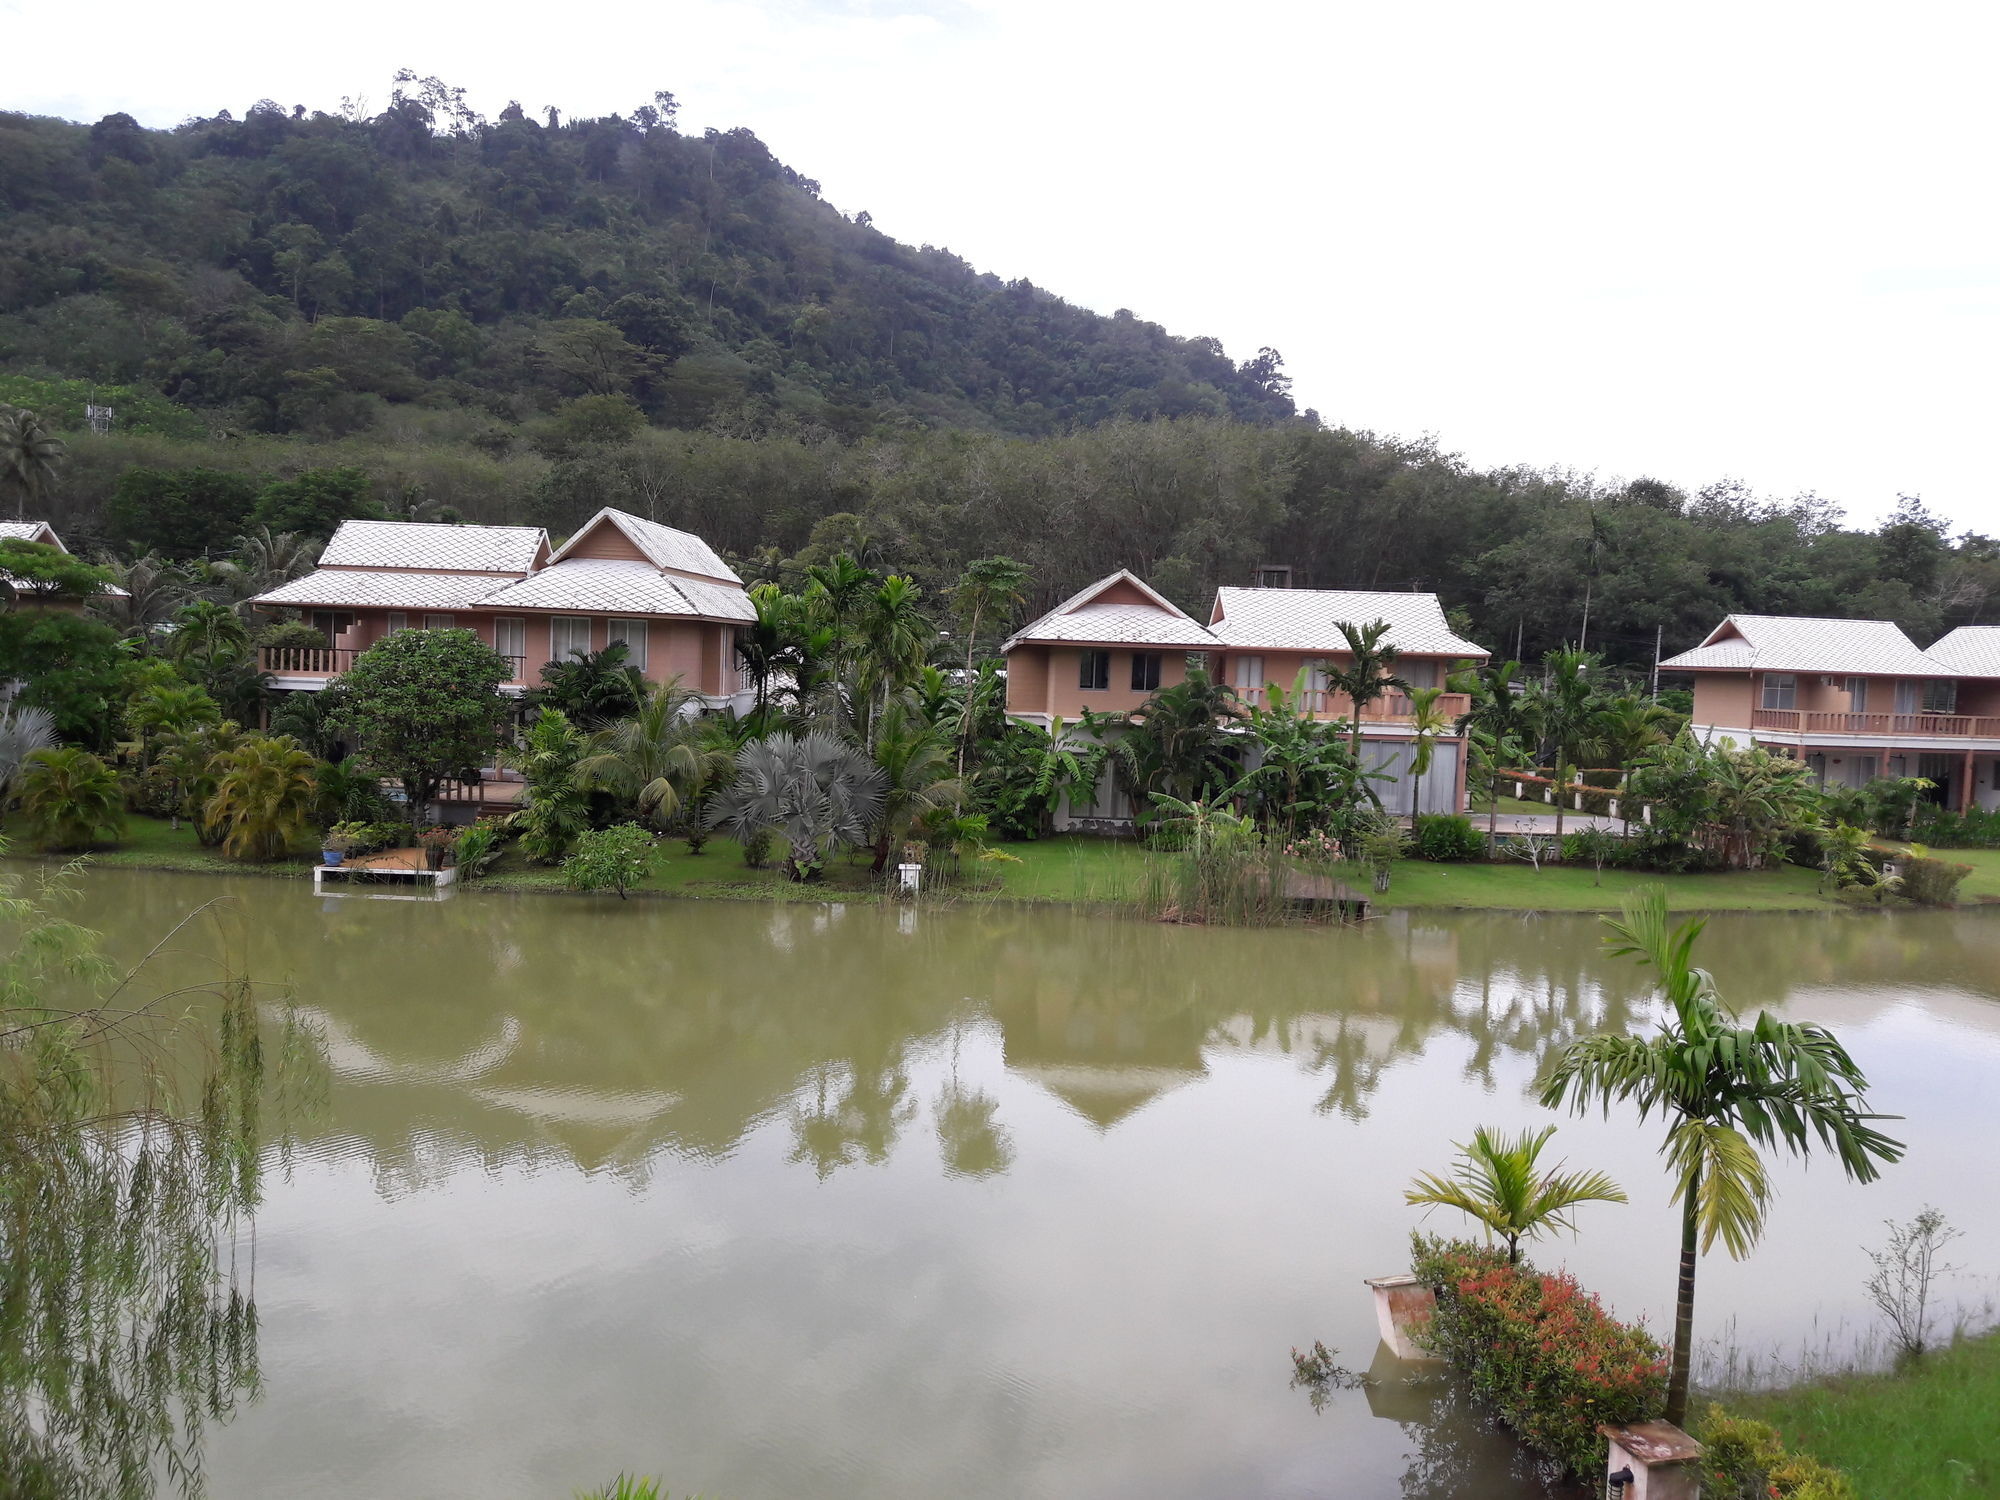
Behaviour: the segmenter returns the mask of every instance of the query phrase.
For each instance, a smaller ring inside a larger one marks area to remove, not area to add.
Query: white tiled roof
[[[1452,632],[1436,595],[1430,593],[1219,587],[1209,629],[1229,647],[1340,653],[1349,649],[1339,625],[1364,626],[1381,619],[1390,625],[1385,643],[1406,654],[1435,654],[1482,659],[1491,653]]]
[[[702,538],[693,534],[606,507],[583,525],[556,553],[551,561],[561,561],[575,544],[603,520],[616,525],[659,567],[740,586],[741,580]]]
[[[740,584],[706,583],[664,574],[651,564],[634,560],[575,558],[556,562],[529,577],[494,589],[483,599],[481,607],[702,617],[735,620],[755,619],[754,607]]]
[[[1957,628],[1929,647],[1925,654],[1960,676],[2000,677],[2000,626],[1967,626]]]
[[[489,575],[455,573],[390,572],[338,569],[320,569],[255,598],[258,605],[335,608],[376,607],[405,611],[444,610],[473,607],[495,590],[498,581]]]
[[[322,568],[402,568],[426,570],[524,574],[531,569],[547,535],[540,527],[460,525],[434,523],[349,520],[342,522],[319,559]]]
[[[46,522],[0,521],[0,540],[15,540],[45,543],[66,551],[59,538]]]
[[[1723,670],[1930,677],[1955,675],[1954,670],[1920,649],[1892,622],[1731,614],[1698,646],[1659,663],[1666,670]]]
[[[1219,643],[1209,631],[1129,572],[1121,570],[1088,586],[1015,633],[1002,647],[1003,654],[1022,642],[1053,643],[1126,644],[1184,648],[1191,650],[1214,649]],[[1094,598],[1120,581],[1133,584],[1156,603],[1146,604],[1125,602],[1095,603]]]

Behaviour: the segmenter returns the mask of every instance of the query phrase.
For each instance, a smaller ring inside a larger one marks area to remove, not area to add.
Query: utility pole
[[[1662,651],[1663,625],[1656,624],[1656,637],[1655,656],[1651,676],[1651,696],[1656,699],[1658,695],[1658,684]]]

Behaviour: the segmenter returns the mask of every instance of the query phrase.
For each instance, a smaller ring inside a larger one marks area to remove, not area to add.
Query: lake
[[[1289,1350],[1319,1338],[1365,1369],[1378,1345],[1363,1278],[1403,1269],[1410,1229],[1463,1230],[1459,1216],[1407,1208],[1401,1190],[1483,1123],[1513,1130],[1547,1120],[1529,1085],[1547,1049],[1599,1028],[1645,1028],[1654,1012],[1642,972],[1603,953],[1596,919],[1487,913],[1397,914],[1351,929],[1201,930],[1053,909],[944,909],[459,894],[439,903],[314,895],[300,884],[103,870],[88,875],[80,916],[134,959],[194,906],[221,899],[218,933],[189,930],[177,951],[224,946],[259,981],[285,981],[324,1035],[332,1068],[329,1106],[285,1169],[274,1165],[253,1234],[264,1392],[207,1444],[212,1495],[565,1497],[625,1469],[727,1500],[1283,1496],[1460,1500],[1552,1494],[1501,1436],[1445,1398],[1392,1382],[1314,1407],[1290,1382]],[[1968,1233],[1952,1258],[1990,1267],[2000,1219],[1990,1151],[2000,1132],[2000,916],[1974,912],[1717,917],[1699,952],[1735,1004],[1832,1024],[1862,1063],[1910,1158],[1862,1189],[1826,1161],[1774,1164],[1779,1199],[1756,1257],[1703,1261],[1698,1331],[1757,1358],[1862,1349],[1873,1323],[1862,1285],[1883,1224],[1935,1203]],[[1617,1312],[1669,1330],[1677,1231],[1655,1127],[1617,1115],[1561,1122],[1556,1153],[1617,1177],[1634,1201],[1581,1210],[1582,1235],[1537,1246],[1539,1262],[1568,1265]],[[1992,1280],[1949,1283],[1946,1301],[1983,1302]]]

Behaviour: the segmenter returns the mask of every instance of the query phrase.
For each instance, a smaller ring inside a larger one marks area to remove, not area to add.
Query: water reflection
[[[290,978],[322,1021],[336,1075],[334,1116],[264,1220],[269,1400],[230,1432],[218,1494],[563,1493],[620,1467],[666,1470],[675,1492],[908,1500],[1219,1494],[1529,1500],[1552,1493],[1505,1441],[1439,1392],[1393,1413],[1356,1394],[1316,1417],[1284,1384],[1282,1349],[1319,1338],[1353,1353],[1376,1342],[1360,1278],[1396,1268],[1413,1223],[1399,1190],[1478,1124],[1529,1124],[1531,1075],[1547,1049],[1601,1027],[1643,1027],[1651,1003],[1640,971],[1603,958],[1594,921],[1470,913],[1394,917],[1349,931],[1207,932],[1040,910],[953,911],[514,898],[469,892],[448,903],[315,902],[285,885],[103,873],[85,918],[138,941],[197,899],[233,889],[253,916],[247,962],[261,975]],[[1831,1023],[1856,1043],[1883,1108],[1910,1113],[1911,1162],[1867,1192],[1783,1168],[1771,1236],[1754,1262],[1704,1267],[1709,1323],[1781,1339],[1860,1302],[1862,1227],[1934,1200],[1976,1232],[2000,1232],[2000,1210],[1962,1201],[2000,1119],[2000,921],[1969,914],[1719,919],[1704,951],[1727,995]],[[1549,1250],[1627,1316],[1671,1307],[1673,1217],[1650,1130],[1592,1118],[1562,1125],[1564,1155],[1621,1179],[1635,1202]]]

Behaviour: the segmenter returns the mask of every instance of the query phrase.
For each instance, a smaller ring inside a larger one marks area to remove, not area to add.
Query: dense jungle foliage
[[[252,524],[274,524],[253,501],[277,481],[307,486],[322,534],[338,503],[395,517],[542,523],[561,534],[605,503],[696,531],[739,560],[746,578],[789,581],[842,550],[911,574],[935,594],[975,558],[1007,554],[1029,566],[1028,606],[1041,609],[1114,566],[1129,566],[1199,613],[1211,589],[1279,563],[1306,586],[1437,590],[1474,638],[1523,660],[1577,642],[1631,667],[1693,643],[1728,610],[1894,618],[1925,644],[1947,627],[1981,619],[2000,579],[2000,547],[1980,536],[1954,537],[1914,499],[1876,531],[1854,531],[1819,497],[1764,498],[1731,481],[1690,492],[1650,479],[1612,485],[1564,471],[1476,470],[1435,445],[1343,430],[1295,410],[1275,351],[1232,363],[1214,340],[1178,338],[1125,312],[1102,317],[1029,285],[983,275],[946,250],[906,247],[831,206],[746,130],[680,134],[671,95],[605,119],[478,118],[448,86],[403,76],[385,110],[312,113],[266,103],[156,132],[116,114],[89,125],[0,113],[0,405],[35,412],[65,451],[0,497],[5,510],[50,518],[79,552],[224,557]],[[91,400],[114,411],[108,432],[86,426]]]

